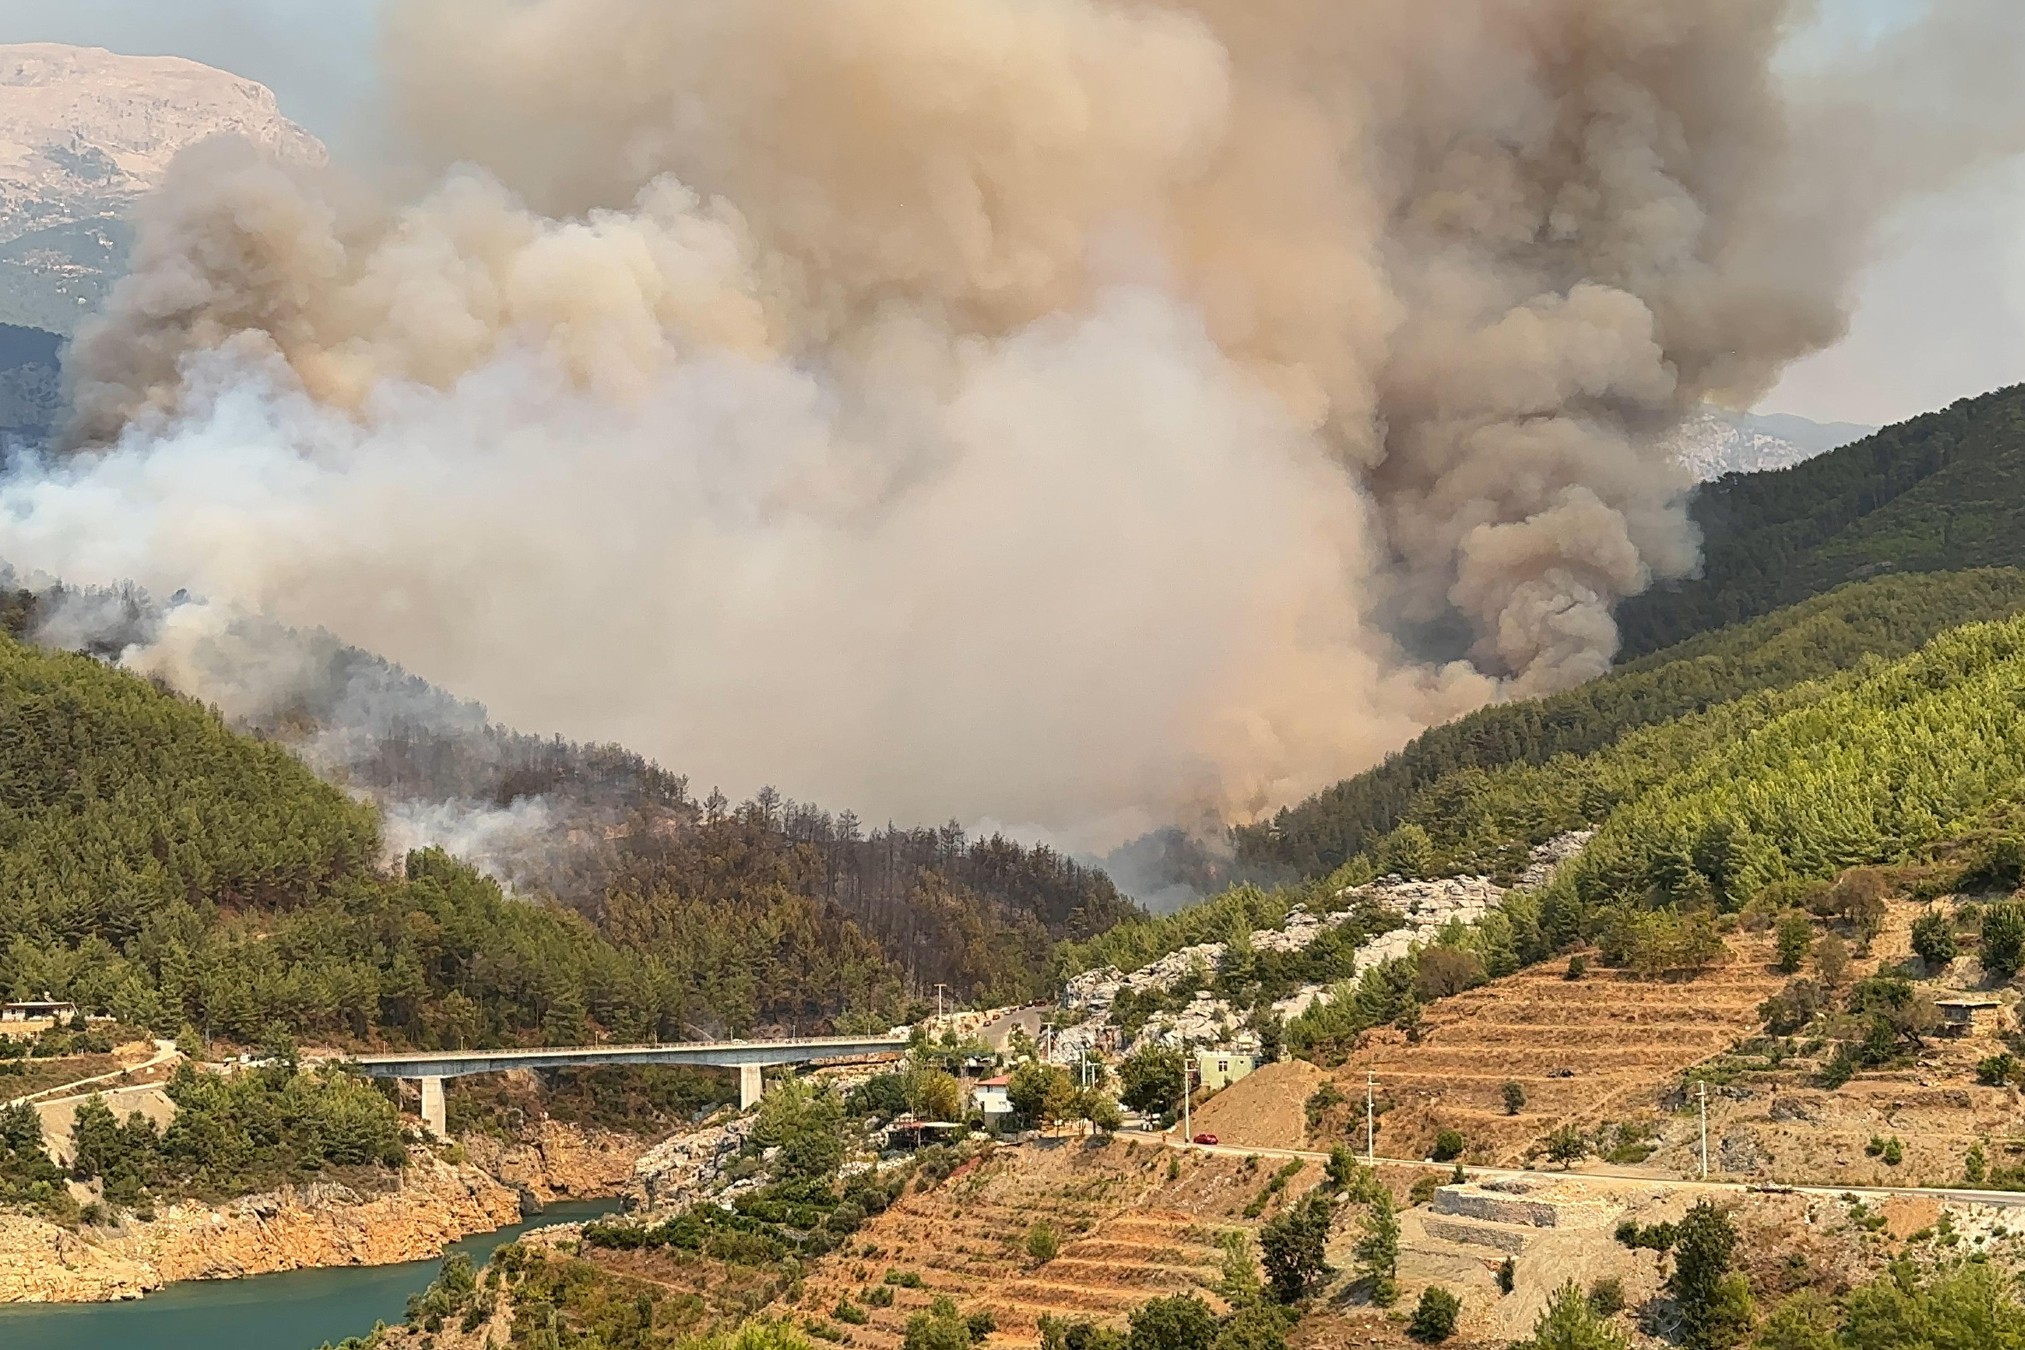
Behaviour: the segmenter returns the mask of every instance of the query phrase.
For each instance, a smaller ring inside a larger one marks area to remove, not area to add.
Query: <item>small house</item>
[[[1013,1110],[1008,1097],[1009,1078],[1003,1075],[980,1081],[972,1087],[972,1106],[984,1117],[987,1126],[1011,1115]]]
[[[35,1001],[8,1002],[0,1005],[0,1023],[19,1023],[35,1021],[49,1021],[63,1023],[74,1020],[77,1010],[73,1003],[65,1001],[41,1000]]]
[[[1250,1074],[1257,1067],[1257,1057],[1253,1052],[1239,1049],[1200,1049],[1195,1052],[1198,1083],[1204,1090],[1213,1092],[1224,1088]]]
[[[1950,1035],[1965,1035],[1981,1027],[1994,1023],[2003,1005],[2000,999],[1988,996],[1958,996],[1936,1000],[1935,1006],[1940,1014],[1942,1031]]]

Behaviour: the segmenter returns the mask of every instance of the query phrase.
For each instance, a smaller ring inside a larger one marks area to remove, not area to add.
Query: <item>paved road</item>
[[[1523,1179],[1561,1183],[1605,1183],[1616,1186],[1636,1184],[1741,1195],[1752,1193],[1792,1193],[1831,1197],[1885,1198],[1907,1196],[2008,1207],[2025,1207],[2025,1193],[1941,1187],[1892,1187],[1833,1185],[1773,1185],[1711,1180],[1667,1178],[1607,1169],[1568,1172],[1464,1165],[1465,1176],[1481,1180]],[[1318,1151],[1193,1144],[1172,1133],[1120,1132],[1125,1136],[1184,1150],[1223,1156],[1312,1160],[1326,1162],[1330,1154]],[[1378,1158],[1377,1164],[1428,1168],[1451,1166],[1420,1159]]]
[[[1015,1031],[1025,1031],[1030,1039],[1038,1040],[1044,1017],[1053,1005],[1034,1005],[1008,1011],[980,1028],[979,1039],[993,1051],[1004,1052]]]
[[[896,1055],[908,1049],[908,1036],[866,1036],[723,1042],[664,1042],[655,1044],[570,1047],[510,1048],[483,1051],[429,1052],[414,1051],[332,1057],[369,1077],[444,1078],[522,1068],[550,1068],[634,1064],[681,1064],[729,1068]]]

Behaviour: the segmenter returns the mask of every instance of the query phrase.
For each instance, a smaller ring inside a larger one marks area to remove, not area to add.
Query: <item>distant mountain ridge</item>
[[[29,326],[68,336],[126,267],[132,206],[160,182],[177,152],[219,135],[240,135],[288,160],[321,162],[327,154],[320,141],[282,116],[273,93],[260,84],[181,58],[123,56],[100,49],[44,44],[0,45],[0,323]]]
[[[1681,425],[1665,443],[1675,461],[1688,470],[1697,482],[1711,482],[1732,473],[1757,473],[1787,468],[1875,433],[1876,427],[1847,423],[1822,424],[1787,414],[1747,414],[1706,407]]]
[[[1706,631],[1762,615],[1851,581],[1889,572],[1928,572],[2025,564],[2025,385],[1954,403],[1784,470],[1728,477],[1704,486],[1691,509],[1704,541],[1702,570],[1696,578],[1663,584],[1622,604],[1618,614],[1626,660],[1648,654]]]

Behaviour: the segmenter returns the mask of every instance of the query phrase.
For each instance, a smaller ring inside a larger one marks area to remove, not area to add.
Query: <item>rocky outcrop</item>
[[[0,1214],[0,1304],[29,1303],[108,1302],[137,1298],[162,1286],[163,1278],[154,1268],[117,1254],[53,1223],[24,1214]]]
[[[1333,912],[1318,916],[1296,905],[1278,928],[1251,932],[1248,942],[1254,952],[1291,952],[1305,949],[1328,929],[1371,914],[1395,914],[1401,925],[1372,937],[1355,950],[1354,973],[1407,956],[1450,924],[1475,925],[1515,890],[1533,890],[1550,883],[1558,867],[1584,850],[1594,830],[1565,833],[1534,848],[1529,863],[1512,888],[1483,877],[1467,876],[1420,880],[1391,875],[1337,893]],[[1228,947],[1219,941],[1180,948],[1131,973],[1110,966],[1075,976],[1066,983],[1061,1005],[1080,1019],[1056,1030],[1051,1040],[1051,1058],[1071,1064],[1105,1040],[1110,1012],[1122,992],[1170,991],[1185,981],[1215,974],[1224,962]],[[1245,1041],[1244,1012],[1207,992],[1198,992],[1188,1006],[1149,1017],[1135,1042],[1177,1045]],[[1273,1012],[1287,1022],[1329,997],[1333,986],[1307,985],[1273,1004]]]
[[[512,1224],[521,1217],[519,1193],[473,1166],[446,1163],[425,1150],[417,1150],[395,1189],[368,1195],[336,1183],[322,1183],[243,1198],[218,1207],[169,1206],[152,1222],[72,1233],[32,1217],[0,1215],[0,1302],[85,1302],[132,1298],[170,1281],[227,1278],[319,1267],[390,1264],[433,1257],[458,1238]]]
[[[508,1141],[484,1135],[471,1134],[460,1140],[474,1162],[504,1184],[545,1204],[560,1199],[598,1198],[622,1194],[632,1187],[635,1164],[649,1151],[650,1141],[635,1135],[580,1127],[552,1120],[542,1120],[532,1125],[520,1139]]]
[[[635,1165],[633,1184],[641,1207],[651,1210],[679,1209],[693,1202],[718,1184],[728,1163],[739,1154],[757,1122],[751,1114],[726,1119],[702,1129],[670,1138],[643,1155]]]
[[[282,116],[272,93],[255,82],[179,58],[119,56],[100,49],[43,44],[0,45],[0,224],[0,323],[22,324],[66,335],[95,308],[112,280],[124,272],[132,211],[142,196],[160,184],[177,152],[215,136],[238,136],[286,163],[316,163],[327,157],[320,142]]]

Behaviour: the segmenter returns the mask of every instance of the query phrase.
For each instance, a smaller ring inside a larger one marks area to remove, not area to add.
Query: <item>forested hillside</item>
[[[848,1012],[883,1027],[900,1009],[899,973],[835,905],[787,889],[763,862],[732,857],[708,885],[648,887],[625,896],[609,937],[581,915],[547,904],[511,900],[466,866],[438,853],[411,854],[400,876],[380,873],[374,812],[313,775],[284,750],[229,731],[213,712],[83,656],[39,651],[0,637],[0,992],[58,994],[169,1034],[190,1025],[250,1043],[277,1029],[310,1038],[462,1045],[611,1036],[681,1038],[697,1029],[742,1032],[760,1023],[819,1025]],[[754,808],[727,813],[714,829],[766,838],[771,833]]]
[[[518,733],[490,722],[482,708],[324,633],[300,633],[250,619],[233,636],[253,652],[288,651],[292,668],[316,671],[285,705],[247,716],[239,728],[293,749],[324,777],[392,804],[451,805],[461,814],[534,807],[498,867],[522,893],[551,896],[618,935],[714,953],[724,940],[711,932],[724,906],[765,915],[761,931],[798,932],[844,919],[883,953],[889,965],[922,988],[943,981],[961,995],[1011,1001],[1043,992],[1051,950],[1058,940],[1085,938],[1138,911],[1103,874],[1053,852],[993,837],[971,841],[960,828],[869,827],[850,812],[832,813],[766,789],[736,807],[715,791],[698,801],[687,780],[617,745],[586,745]],[[153,640],[165,611],[138,591],[86,592],[16,587],[0,592],[0,629],[22,638],[44,637],[109,658]],[[757,993],[716,995],[729,1015],[771,1017]]]
[[[1953,629],[1913,654],[1742,698],[1637,730],[1595,753],[1451,774],[1418,797],[1401,824],[1350,866],[1363,875],[1387,869],[1428,876],[1485,870],[1517,843],[1584,826],[1597,830],[1587,847],[1544,889],[1513,894],[1481,925],[1447,932],[1415,955],[1376,965],[1289,1024],[1288,1043],[1319,1054],[1339,1053],[1370,1027],[1389,1022],[1410,1027],[1420,1004],[1584,943],[1595,943],[1604,959],[1650,977],[1705,966],[1722,952],[1717,917],[1753,907],[1765,922],[1809,896],[1832,907],[1849,903],[1825,884],[1851,869],[1949,856],[1953,871],[1938,894],[1987,875],[2015,888],[2025,847],[2014,831],[2025,783],[2025,616]]]
[[[1621,605],[1618,616],[1628,657],[1650,653],[1698,633],[1770,612],[1846,582],[1884,572],[1935,571],[2025,563],[2025,385],[1956,403],[1785,470],[1727,477],[1698,491],[1692,513],[1704,536],[1704,570],[1698,579],[1662,585]]]
[[[59,365],[60,337],[42,330],[0,323],[0,440],[14,434],[36,441],[48,433],[56,418],[61,401]]]
[[[1368,849],[1404,819],[1421,819],[1444,831],[1468,820],[1483,772],[1511,765],[1544,765],[1558,755],[1586,755],[1614,744],[1630,733],[1761,691],[1780,689],[1856,666],[1869,658],[1904,656],[1947,629],[1969,621],[2002,617],[2025,609],[2025,570],[1984,569],[1950,574],[1897,576],[1852,585],[1730,629],[1703,635],[1620,668],[1600,680],[1545,699],[1497,705],[1429,731],[1385,763],[1237,835],[1239,858],[1254,866],[1276,866],[1298,875],[1323,875]]]

